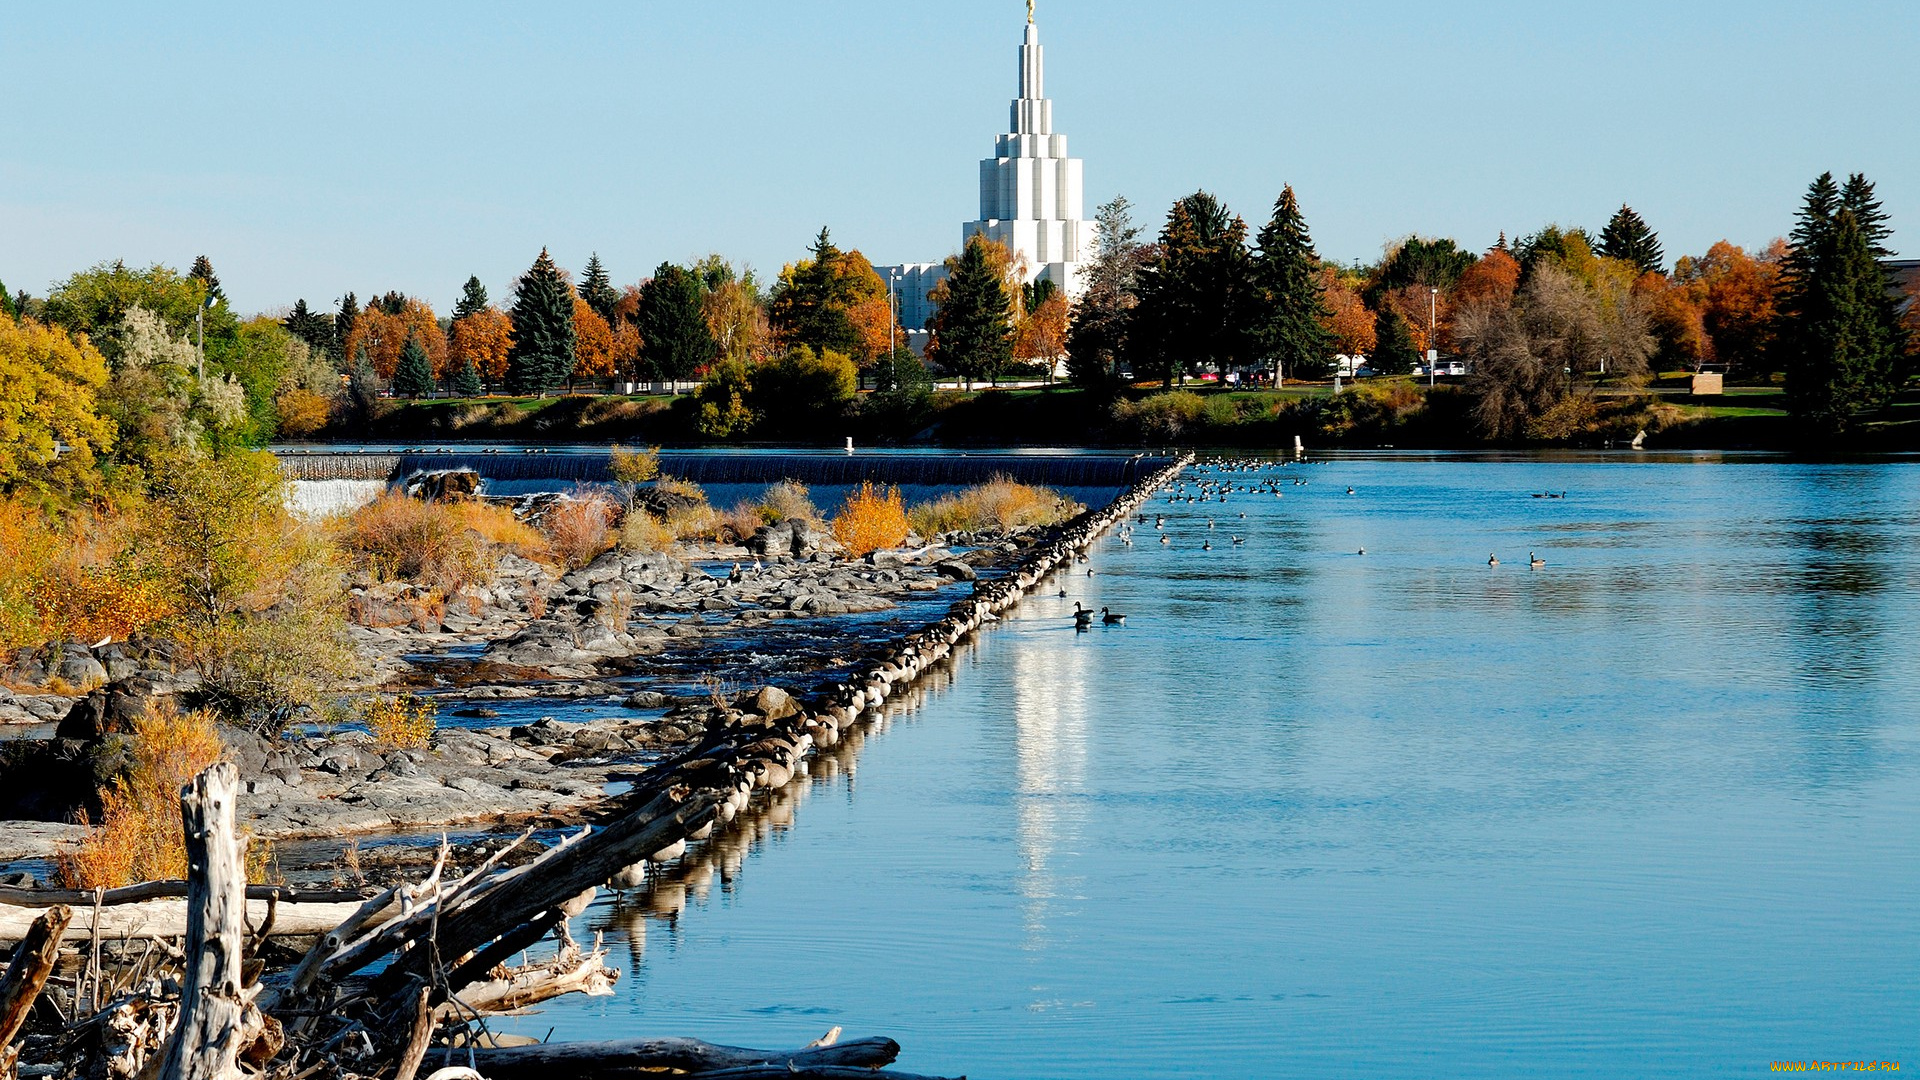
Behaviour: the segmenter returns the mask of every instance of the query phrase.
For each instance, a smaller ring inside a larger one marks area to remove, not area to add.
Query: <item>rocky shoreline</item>
[[[785,716],[840,686],[841,707],[862,713],[886,696],[871,687],[876,667],[898,682],[888,649],[910,634],[966,621],[958,613],[1031,584],[1027,567],[1060,529],[945,536],[939,544],[848,561],[820,549],[831,541],[797,520],[765,531],[753,548],[710,546],[674,556],[613,551],[557,578],[529,561],[506,555],[488,585],[463,589],[453,604],[434,604],[432,590],[413,583],[357,584],[351,591],[352,634],[379,687],[416,693],[440,702],[440,726],[419,750],[383,747],[367,731],[308,729],[274,740],[229,727],[221,735],[243,778],[242,825],[261,841],[341,838],[457,826],[575,823],[607,808],[625,783],[701,744],[717,715]],[[150,699],[192,690],[195,680],[123,643],[94,650],[70,644],[54,655],[18,658],[9,679],[87,692],[0,693],[0,720],[35,737],[0,742],[0,817],[10,819],[0,846],[0,873],[36,870],[86,833],[71,822],[82,809],[97,813],[97,787],[124,755],[124,735]]]

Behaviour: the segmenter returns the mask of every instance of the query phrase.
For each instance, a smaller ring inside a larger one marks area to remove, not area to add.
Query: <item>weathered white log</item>
[[[222,762],[201,773],[184,790],[181,798],[189,873],[189,888],[181,1014],[160,1073],[161,1080],[229,1080],[241,1048],[247,1001],[242,986],[242,952],[247,934],[244,857],[233,824],[239,776],[234,764]]]
[[[593,949],[585,952],[569,940],[557,954],[547,960],[500,972],[498,977],[469,985],[456,993],[460,1005],[471,1012],[490,1013],[508,1012],[571,993],[589,996],[610,996],[620,973],[605,964],[606,951],[597,937]],[[441,1016],[460,1015],[460,1007],[444,1002],[440,1007]]]
[[[160,899],[102,908],[99,917],[99,932],[104,939],[148,940],[179,937],[187,933],[187,899]],[[307,936],[327,933],[355,912],[359,905],[351,903],[292,904],[279,902],[269,937]],[[22,941],[37,918],[51,909],[0,905],[0,944]],[[247,901],[246,910],[250,926],[264,923],[269,904],[268,900]],[[63,934],[63,941],[87,940],[90,928],[83,923],[68,925]]]

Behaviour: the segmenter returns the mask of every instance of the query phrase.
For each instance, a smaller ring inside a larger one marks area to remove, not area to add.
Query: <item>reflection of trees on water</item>
[[[759,793],[733,820],[704,840],[689,844],[685,854],[649,869],[642,887],[613,894],[610,904],[592,909],[590,929],[624,936],[633,968],[638,971],[643,959],[649,921],[663,923],[671,930],[689,905],[708,904],[716,887],[723,893],[730,891],[752,854],[793,827],[801,807],[817,790],[839,786],[850,800],[854,794],[858,758],[868,738],[886,731],[894,722],[919,711],[929,694],[951,683],[951,670],[944,665],[928,671],[918,683],[891,696],[883,713],[870,722],[845,729],[834,747],[816,752],[802,763],[794,780],[776,791]]]

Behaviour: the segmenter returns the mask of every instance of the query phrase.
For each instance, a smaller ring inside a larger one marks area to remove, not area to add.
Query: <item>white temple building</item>
[[[980,218],[963,224],[961,246],[978,233],[1004,244],[1025,267],[1025,280],[1050,279],[1072,299],[1081,293],[1083,270],[1094,254],[1092,224],[1083,218],[1082,160],[1067,155],[1066,137],[1053,129],[1052,102],[1044,94],[1044,56],[1030,2],[1020,53],[1019,96],[1011,103],[1009,133],[997,136],[994,156],[980,161]],[[924,329],[933,312],[925,294],[947,275],[943,262],[875,267],[882,279],[890,279],[898,297],[898,321],[918,350],[925,345]]]
[[[1071,297],[1079,295],[1081,266],[1092,256],[1091,226],[1083,219],[1082,160],[1068,156],[1066,136],[1053,130],[1052,103],[1044,94],[1044,53],[1030,10],[1020,54],[1019,97],[1011,103],[1010,133],[997,137],[995,156],[980,162],[980,219],[963,225],[962,245],[978,232],[1002,243],[1028,263],[1027,280],[1050,279]]]

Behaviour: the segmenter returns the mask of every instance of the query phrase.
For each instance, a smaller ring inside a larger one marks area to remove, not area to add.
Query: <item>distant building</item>
[[[1901,302],[1902,311],[1906,310],[1920,303],[1920,259],[1914,260],[1890,260],[1882,264],[1892,277],[1896,288],[1905,297]]]
[[[1052,101],[1044,96],[1044,56],[1030,12],[1020,53],[1019,97],[1011,103],[1009,133],[997,137],[994,157],[980,161],[980,217],[963,225],[961,245],[979,233],[1002,243],[1025,263],[1025,280],[1050,279],[1071,298],[1082,292],[1084,268],[1093,256],[1092,225],[1083,218],[1082,160],[1067,156],[1066,136],[1053,131]],[[925,329],[934,312],[925,295],[947,275],[943,261],[875,267],[881,278],[893,280],[901,323],[917,352],[925,348]]]

